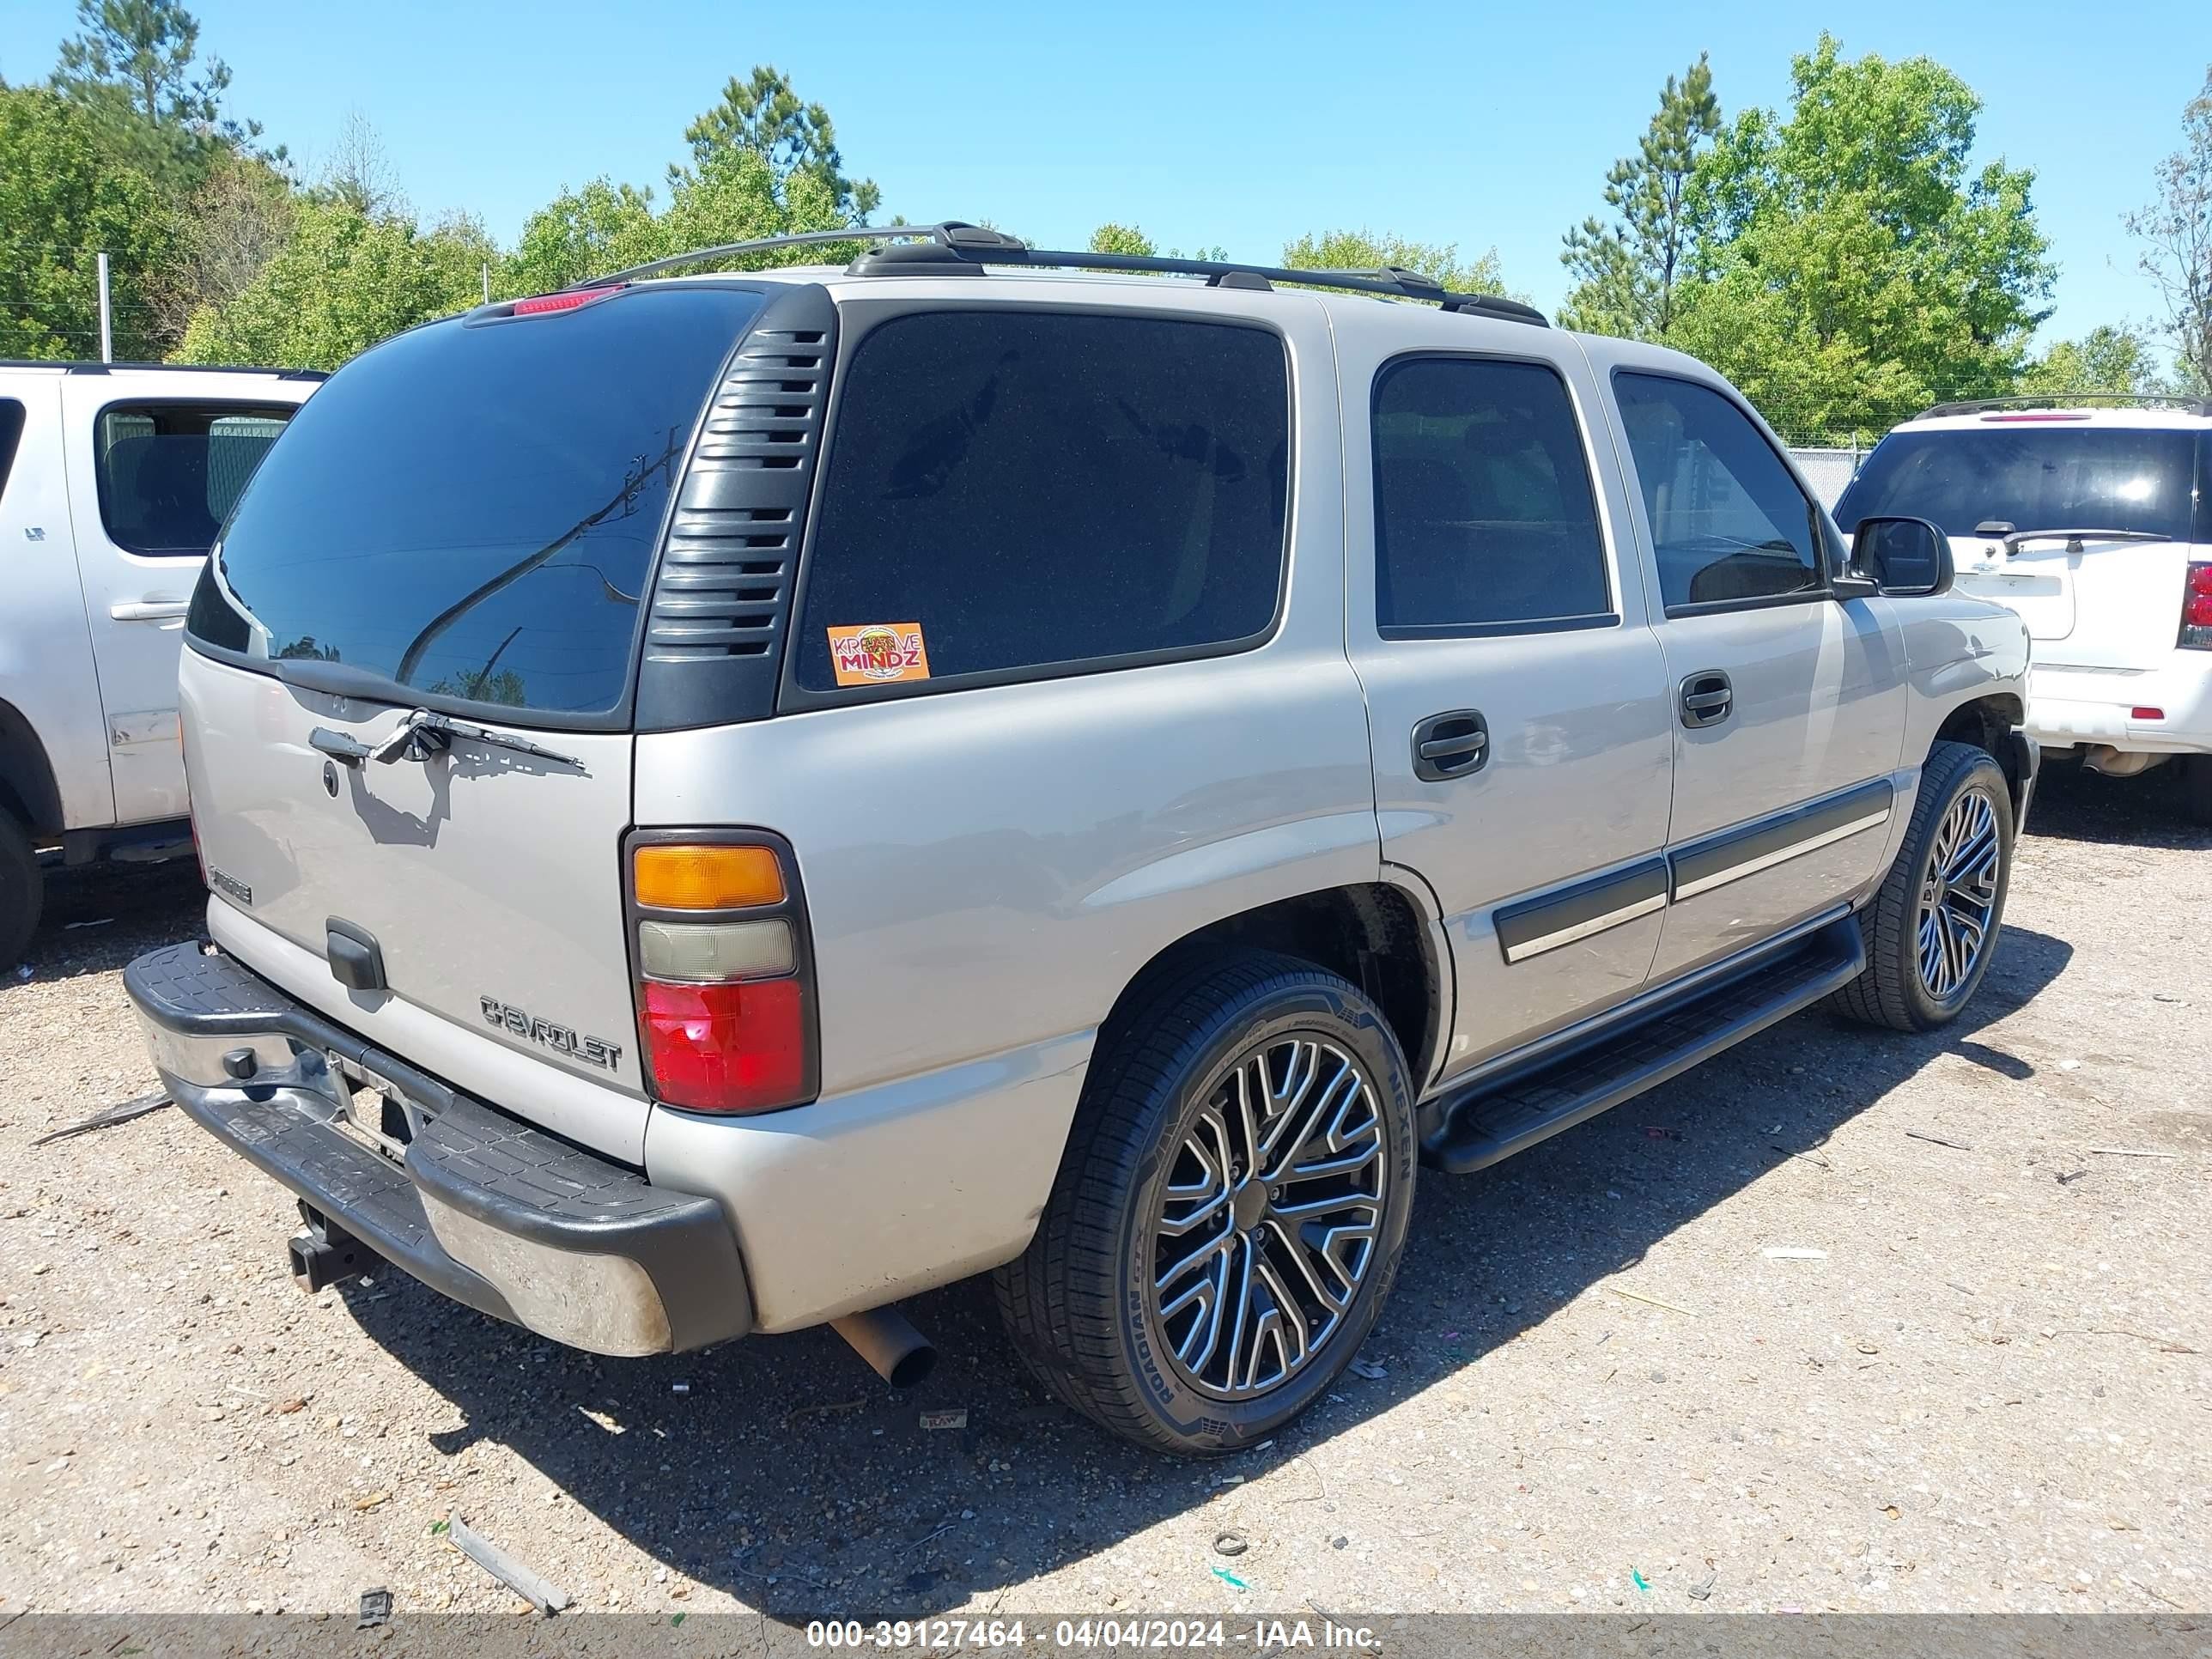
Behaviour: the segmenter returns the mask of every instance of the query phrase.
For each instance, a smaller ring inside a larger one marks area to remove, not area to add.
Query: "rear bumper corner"
[[[635,1171],[516,1121],[431,1079],[291,1000],[228,956],[189,941],[151,952],[129,964],[125,979],[161,1079],[179,1106],[210,1132],[386,1261],[452,1298],[567,1345],[612,1356],[683,1352],[747,1334],[753,1311],[733,1229],[714,1200],[653,1186]],[[402,1164],[337,1127],[352,1096],[348,1073],[412,1103],[422,1115]]]

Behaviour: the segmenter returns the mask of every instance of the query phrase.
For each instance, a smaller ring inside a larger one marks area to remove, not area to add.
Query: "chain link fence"
[[[1790,447],[1790,454],[1823,504],[1832,511],[1841,494],[1853,478],[1867,449],[1856,444],[1850,447]]]

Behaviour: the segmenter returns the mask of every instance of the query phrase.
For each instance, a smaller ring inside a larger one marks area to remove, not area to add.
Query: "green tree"
[[[525,222],[514,252],[501,264],[499,291],[506,295],[544,292],[699,247],[844,228],[861,222],[878,203],[875,186],[844,178],[828,115],[817,106],[798,106],[782,77],[762,68],[750,85],[732,81],[723,101],[687,128],[693,151],[691,165],[671,167],[669,205],[657,210],[653,190],[600,177],[578,190],[568,190]],[[765,254],[757,263],[770,264],[842,263],[861,251],[862,244],[841,242]]]
[[[1094,229],[1086,246],[1089,252],[1146,257],[1158,254],[1157,244],[1139,228],[1109,222]]]
[[[726,149],[708,155],[697,169],[678,173],[667,208],[656,213],[653,191],[600,178],[577,191],[567,191],[526,222],[514,250],[500,266],[499,292],[506,295],[540,293],[699,247],[846,228],[851,222],[832,180],[803,170],[779,180],[767,159],[748,149]],[[860,251],[860,243],[840,243],[786,250],[760,257],[760,264],[842,263]]]
[[[1881,428],[1936,400],[2006,392],[2020,373],[2055,273],[2031,206],[2032,173],[1996,161],[1969,170],[1979,100],[1955,74],[1927,58],[1844,60],[1838,40],[1825,33],[1814,52],[1795,58],[1790,113],[1744,111],[1698,163],[1690,195],[1695,280],[1681,291],[1668,340],[1727,373],[1778,429],[1796,439]]]
[[[176,356],[184,361],[334,368],[370,345],[415,324],[469,308],[480,300],[481,264],[492,250],[480,227],[465,219],[441,224],[427,232],[403,218],[371,219],[342,201],[307,199],[297,204],[295,228],[288,241],[246,288],[227,303],[204,307],[194,315]]]
[[[170,258],[175,227],[160,190],[145,174],[103,149],[100,125],[88,111],[48,89],[0,88],[0,241],[8,245],[8,285],[0,296],[0,356],[94,359],[99,356],[97,253],[110,253],[114,355],[124,360],[159,356],[163,335],[149,293],[149,276]]]
[[[2099,325],[2078,341],[2058,341],[2025,368],[2016,386],[2023,394],[2042,395],[2082,392],[2132,394],[2156,393],[2167,389],[2158,370],[2151,343],[2142,333],[2127,325]]]
[[[1388,234],[1376,234],[1363,228],[1357,230],[1335,230],[1301,237],[1284,246],[1281,263],[1285,268],[1370,272],[1387,267],[1402,268],[1431,276],[1455,292],[1507,295],[1494,247],[1462,266],[1459,262],[1457,244],[1428,245]]]
[[[227,122],[221,107],[231,72],[220,58],[198,59],[199,21],[177,0],[77,0],[78,33],[62,43],[52,84],[66,96],[98,114],[111,152],[169,188],[191,188],[198,183],[213,155],[225,147],[244,144],[259,134],[258,125]]]
[[[770,65],[756,65],[748,80],[729,79],[720,102],[695,119],[684,131],[692,152],[690,171],[703,173],[712,157],[729,150],[749,151],[765,159],[780,188],[799,175],[810,175],[826,186],[842,223],[863,224],[880,204],[880,191],[872,180],[853,180],[845,174],[830,117],[820,103],[803,103],[793,92],[788,77]],[[687,169],[675,165],[669,169],[672,189],[681,184]]]
[[[1705,53],[1678,80],[1669,75],[1637,155],[1619,160],[1607,174],[1603,198],[1612,211],[1611,223],[1590,216],[1565,234],[1561,260],[1577,280],[1559,313],[1565,325],[1585,331],[1663,342],[1674,320],[1677,287],[1686,274],[1692,250],[1691,188],[1699,156],[1721,129],[1721,116]]]
[[[163,342],[179,341],[194,314],[204,307],[225,304],[244,291],[289,239],[295,225],[295,196],[288,180],[257,155],[229,149],[216,156],[204,181],[177,212],[174,246],[149,284]]]
[[[576,190],[568,190],[525,222],[514,252],[504,260],[500,292],[509,295],[549,292],[596,276],[659,258],[672,250],[653,206],[653,191],[601,177]]]
[[[2159,165],[2157,199],[2140,211],[2125,216],[2126,228],[2144,244],[2140,264],[2160,289],[2168,313],[2163,331],[2176,353],[2178,372],[2191,391],[2212,396],[2212,69],[2209,67],[2203,88],[2184,109],[2184,145]]]

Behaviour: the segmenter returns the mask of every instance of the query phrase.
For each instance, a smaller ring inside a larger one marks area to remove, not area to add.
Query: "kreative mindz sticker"
[[[830,627],[827,631],[836,684],[839,687],[927,680],[930,674],[922,631],[918,622]]]

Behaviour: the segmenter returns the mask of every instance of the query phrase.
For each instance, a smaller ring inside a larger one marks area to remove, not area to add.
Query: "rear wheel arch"
[[[1146,1002],[1157,982],[1194,957],[1239,950],[1266,951],[1302,960],[1340,975],[1362,991],[1380,1008],[1401,1051],[1416,1096],[1431,1076],[1448,1012],[1449,971],[1442,959],[1443,945],[1426,903],[1395,884],[1380,881],[1324,889],[1275,901],[1198,927],[1158,951],[1127,982],[1100,1028],[1100,1045]]]
[[[43,743],[29,720],[14,704],[0,700],[0,809],[10,812],[35,836],[58,836],[64,825],[58,783]]]

